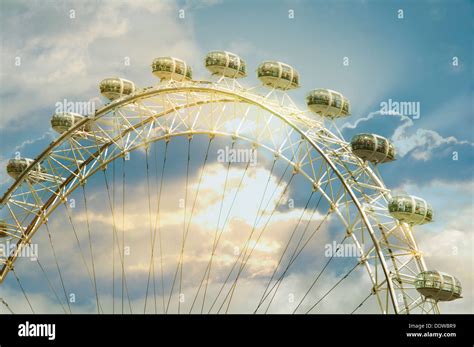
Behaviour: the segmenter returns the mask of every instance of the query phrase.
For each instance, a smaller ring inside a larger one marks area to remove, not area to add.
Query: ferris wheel
[[[13,311],[51,312],[47,307],[38,307],[36,287],[43,286],[57,309],[67,313],[79,312],[71,299],[77,295],[92,313],[264,313],[268,312],[305,313],[330,312],[333,303],[359,292],[354,307],[343,307],[345,313],[355,313],[367,308],[371,312],[394,313],[439,313],[438,302],[461,298],[461,283],[451,275],[428,269],[414,237],[416,226],[433,220],[433,210],[424,199],[408,195],[392,195],[380,176],[379,165],[396,159],[395,147],[386,139],[376,134],[359,134],[346,142],[336,124],[337,120],[350,115],[350,103],[341,93],[328,89],[313,89],[306,98],[308,110],[301,110],[289,96],[290,90],[300,87],[299,74],[292,66],[276,61],[267,61],[258,66],[257,74],[262,86],[247,88],[239,82],[247,73],[247,65],[238,55],[224,51],[213,51],[206,56],[204,63],[212,75],[209,81],[192,80],[192,69],[181,59],[161,56],[152,62],[152,72],[161,81],[152,87],[139,88],[131,81],[116,77],[104,79],[99,85],[100,93],[109,101],[90,115],[67,112],[53,114],[50,125],[60,135],[34,159],[19,157],[9,160],[7,172],[15,180],[0,200],[0,241],[8,251],[0,255],[0,307]],[[251,160],[217,160],[216,148],[258,159],[258,164]],[[42,246],[33,260],[23,258],[21,253],[36,243]],[[303,197],[296,208],[288,209],[288,200],[297,193]],[[337,258],[345,246],[351,246],[357,256]],[[329,254],[324,255],[323,247],[331,239],[339,240]],[[360,287],[356,292],[350,281],[355,276]],[[284,213],[291,214],[290,223],[283,226]],[[349,282],[351,293],[339,290]]]

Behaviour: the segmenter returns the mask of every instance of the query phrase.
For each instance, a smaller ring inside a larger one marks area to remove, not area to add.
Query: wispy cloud
[[[474,146],[474,144],[466,140],[460,140],[453,136],[444,137],[434,130],[419,128],[414,132],[411,131],[416,125],[414,121],[409,117],[399,113],[392,112],[385,114],[380,111],[374,111],[363,117],[359,118],[353,123],[346,122],[341,126],[341,130],[348,129],[355,129],[360,125],[377,117],[393,117],[398,118],[401,123],[393,132],[389,139],[394,143],[397,152],[397,156],[403,157],[410,153],[413,159],[426,161],[430,159],[437,148],[447,145],[465,145]]]

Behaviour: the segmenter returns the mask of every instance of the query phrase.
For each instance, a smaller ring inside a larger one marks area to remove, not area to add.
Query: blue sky
[[[250,86],[258,84],[254,71],[262,60],[279,60],[294,66],[301,74],[301,89],[289,92],[294,101],[303,108],[305,95],[310,89],[322,87],[338,90],[351,100],[352,117],[337,121],[347,139],[359,132],[374,132],[394,140],[399,149],[398,161],[380,167],[387,187],[426,197],[435,209],[436,223],[418,228],[421,246],[430,250],[427,261],[452,273],[461,268],[459,276],[471,294],[467,305],[454,304],[454,311],[473,312],[473,200],[474,186],[473,175],[474,149],[472,43],[473,7],[471,1],[226,1],[211,0],[199,3],[192,1],[165,2],[139,1],[133,4],[122,1],[88,2],[60,1],[43,4],[18,1],[1,1],[0,24],[2,34],[0,100],[1,166],[18,150],[23,156],[34,157],[56,136],[48,125],[56,102],[64,99],[84,101],[98,96],[97,83],[108,75],[121,75],[144,87],[157,82],[149,71],[153,57],[171,55],[185,59],[193,68],[196,79],[209,77],[201,62],[207,51],[218,49],[229,50],[242,56],[247,62],[250,74],[243,83]],[[389,100],[420,103],[420,119],[378,115],[380,103]],[[6,190],[11,181],[1,169],[0,190]],[[454,246],[460,250],[456,256],[435,257]],[[298,206],[305,203],[305,196],[295,196]],[[130,57],[131,66],[124,66],[123,57]],[[178,18],[179,9],[185,9],[185,19]],[[183,163],[174,165],[177,178]],[[71,8],[75,10],[76,19],[69,18]],[[453,152],[458,152],[459,160],[452,161]],[[21,66],[15,66],[16,57],[21,57]],[[349,66],[342,65],[344,57],[349,58]],[[294,11],[294,19],[288,18],[289,9]],[[458,65],[453,67],[453,57],[457,57]],[[399,10],[403,10],[403,19],[398,18]]]

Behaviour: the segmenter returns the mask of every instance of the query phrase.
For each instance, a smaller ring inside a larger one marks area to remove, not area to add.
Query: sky
[[[49,120],[57,102],[96,100],[98,106],[105,101],[98,96],[97,84],[102,78],[118,75],[132,80],[143,87],[157,82],[150,70],[151,61],[158,56],[176,56],[192,65],[195,79],[208,79],[209,75],[203,66],[203,58],[209,50],[226,50],[237,53],[247,62],[249,73],[243,84],[250,87],[259,84],[254,72],[259,63],[265,60],[278,60],[294,66],[301,75],[301,87],[288,93],[298,106],[306,108],[304,98],[309,90],[322,87],[339,91],[351,101],[352,116],[337,122],[347,140],[361,132],[377,133],[392,140],[397,150],[397,160],[380,168],[385,184],[395,192],[405,192],[425,198],[435,210],[435,222],[415,228],[415,236],[429,266],[457,276],[463,284],[465,299],[440,306],[443,312],[474,312],[473,203],[473,146],[472,25],[473,7],[471,1],[263,1],[119,1],[1,1],[0,6],[1,47],[0,94],[0,166],[5,166],[9,158],[19,152],[24,157],[34,157],[58,135],[50,129]],[[419,107],[419,114],[381,114],[381,104],[390,102],[410,102]],[[295,220],[306,202],[304,194],[295,189],[292,193],[296,203],[295,211],[280,211],[282,220]],[[182,161],[171,161],[169,176],[178,187],[184,178]],[[277,259],[281,239],[269,238],[267,259],[270,265]],[[195,216],[203,226],[218,206],[210,203]],[[294,283],[305,282],[304,269],[319,259],[304,258],[308,261],[292,274]],[[0,169],[0,190],[4,192],[13,181]],[[363,293],[349,301],[331,302],[340,307],[357,305]],[[240,217],[248,224],[253,221],[244,220],[248,214],[244,203],[240,208]],[[130,209],[130,218],[140,220],[147,217]],[[263,261],[250,272],[268,271]],[[66,222],[63,215],[56,218],[57,229]],[[48,307],[38,290],[38,305]],[[144,176],[130,174],[139,182],[143,182]],[[255,189],[250,180],[246,188],[251,193]],[[184,147],[176,150],[175,158],[183,154]],[[107,224],[107,216],[101,221],[98,215],[95,222]],[[210,173],[209,184],[218,179]],[[210,189],[206,198],[216,198]],[[84,303],[84,311],[88,310],[91,303]],[[282,189],[275,180],[274,189]],[[235,305],[244,310],[245,303]],[[366,281],[361,272],[359,281]],[[135,200],[142,196],[137,191]]]

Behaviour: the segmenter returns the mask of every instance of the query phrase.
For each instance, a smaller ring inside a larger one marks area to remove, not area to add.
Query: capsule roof
[[[192,71],[191,67],[186,64],[183,60],[177,58],[171,57],[157,57],[152,63],[152,70],[153,74],[162,80],[173,80],[177,81],[190,80],[192,79]]]
[[[241,78],[246,76],[246,62],[237,55],[233,53],[225,51],[211,51],[206,55],[205,62],[205,67],[213,74],[220,75],[231,78]]]
[[[375,134],[362,133],[354,136],[351,140],[351,144],[352,152],[359,157],[364,160],[370,161],[375,164],[380,163],[384,163],[389,162],[395,160],[395,149],[393,145],[390,141],[383,137]]]
[[[388,209],[391,215],[398,220],[412,225],[419,224],[424,224],[432,221],[433,217],[433,212],[432,208],[424,199],[414,196],[404,194],[398,195],[392,197],[388,204]]]
[[[313,112],[323,117],[333,118],[337,118],[344,117],[350,115],[350,104],[349,100],[340,93],[333,90],[320,88],[310,91],[306,98],[308,108]]]
[[[274,88],[284,90],[294,89],[299,87],[299,74],[294,68],[287,64],[281,62],[275,61],[265,61],[258,66],[257,71],[257,76],[264,85]]]
[[[100,92],[102,95],[110,100],[114,100],[121,97],[125,95],[129,95],[135,92],[135,85],[132,81],[117,77],[110,77],[112,78],[107,78],[101,81],[99,85]]]

